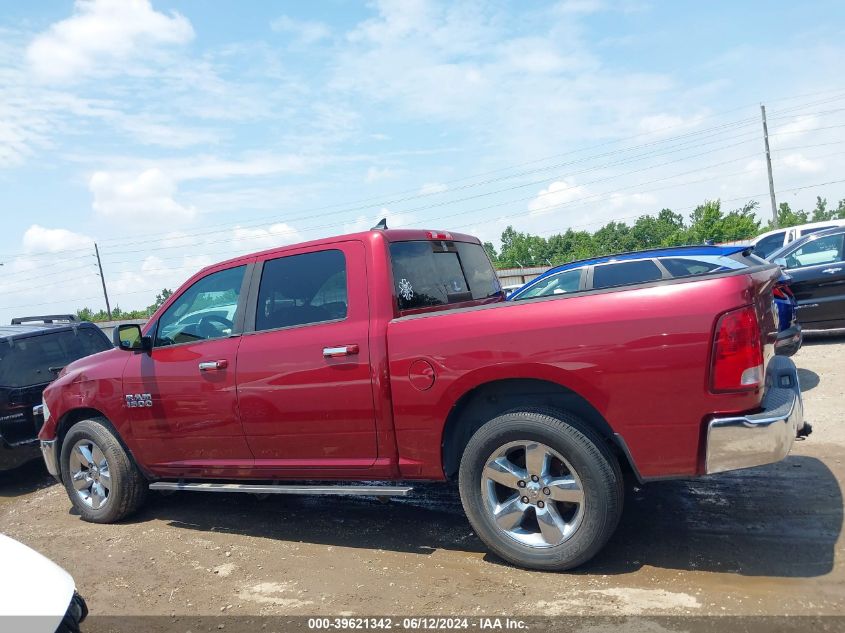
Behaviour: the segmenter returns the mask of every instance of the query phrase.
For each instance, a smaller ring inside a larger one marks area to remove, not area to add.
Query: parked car
[[[744,252],[692,261],[679,252],[675,266],[710,268],[710,272],[624,285],[629,273],[606,265],[595,290],[554,297],[507,302],[482,244],[475,237],[442,231],[374,230],[249,254],[206,268],[180,287],[144,326],[121,325],[116,334],[117,349],[70,364],[44,392],[41,446],[48,469],[63,485],[83,520],[102,523],[117,521],[139,509],[148,490],[388,496],[412,493],[408,480],[457,481],[461,500],[474,531],[501,558],[532,569],[560,570],[583,564],[601,549],[619,522],[623,500],[623,470],[642,482],[671,477],[689,477],[770,463],[785,458],[797,434],[807,434],[795,364],[773,353],[777,334],[772,294],[781,269]],[[182,315],[235,302],[234,318],[185,335],[170,328]]]
[[[667,279],[676,279],[741,269],[760,264],[761,260],[751,254],[748,245],[730,246],[687,246],[653,249],[612,255],[567,263],[551,269],[511,293],[507,300],[514,301],[644,283]],[[802,333],[796,317],[796,302],[788,285],[789,277],[783,274],[773,289],[779,326],[775,349],[778,354],[791,356],[801,347]]]
[[[0,574],[0,630],[11,632],[42,633],[78,633],[88,613],[86,602],[76,590],[74,579],[66,571],[44,556],[10,537],[0,534],[0,558],[3,570]]]
[[[768,259],[771,254],[798,239],[805,236],[835,227],[845,226],[845,220],[827,220],[829,221],[815,222],[769,231],[758,236],[748,243],[754,248],[754,253],[759,256]]]
[[[78,322],[72,314],[14,318],[9,326],[0,326],[0,470],[10,469],[40,456],[37,435],[43,420],[33,414],[33,407],[41,402],[42,392],[46,386],[64,366],[80,358],[112,348],[111,341],[92,323]]]
[[[771,254],[769,259],[783,268],[791,279],[790,287],[797,301],[798,317],[804,329],[819,330],[845,328],[845,226],[808,235]]]

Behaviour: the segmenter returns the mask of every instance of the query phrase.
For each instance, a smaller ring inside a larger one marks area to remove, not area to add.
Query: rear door
[[[794,279],[790,285],[798,303],[798,319],[802,326],[809,328],[837,327],[833,322],[845,320],[845,247],[845,233],[822,236],[807,242],[785,255],[788,274]]]
[[[246,331],[238,353],[237,383],[240,416],[249,445],[255,456],[255,467],[278,471],[292,477],[298,471],[306,476],[310,470],[366,468],[374,463],[378,454],[369,349],[369,304],[364,245],[358,241],[346,241],[311,249],[301,249],[265,262],[255,272]]]

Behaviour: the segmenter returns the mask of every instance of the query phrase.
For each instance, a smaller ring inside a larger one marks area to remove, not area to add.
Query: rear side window
[[[636,284],[659,280],[662,278],[662,273],[656,264],[651,260],[639,260],[604,264],[595,266],[593,274],[593,289],[600,289],[618,286]]]
[[[716,273],[744,268],[766,262],[749,260],[742,261],[725,255],[701,255],[694,256],[661,257],[659,261],[673,277],[682,277]]]
[[[474,300],[480,300],[503,295],[499,281],[482,246],[477,244],[447,241],[409,241],[391,243],[390,250],[396,294],[400,311],[445,305]]]
[[[783,246],[785,232],[779,232],[761,239],[754,247],[754,253],[761,257],[765,258]]]
[[[257,331],[304,325],[343,319],[347,316],[348,302],[346,259],[342,251],[334,249],[323,251],[287,256],[265,262],[260,283],[255,325]]]
[[[532,298],[559,295],[576,292],[580,289],[580,283],[583,269],[570,270],[551,275],[537,282],[524,292],[513,299],[518,300]]]
[[[25,337],[0,342],[0,386],[13,387],[23,387],[51,382],[55,376],[54,371],[63,367],[78,359],[109,349],[111,345],[101,333],[90,328],[79,328],[75,330],[68,330]]]

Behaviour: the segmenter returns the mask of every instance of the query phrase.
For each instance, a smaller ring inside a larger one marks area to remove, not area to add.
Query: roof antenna
[[[373,226],[371,230],[386,230],[387,228],[387,222],[386,218],[382,218],[375,226]]]

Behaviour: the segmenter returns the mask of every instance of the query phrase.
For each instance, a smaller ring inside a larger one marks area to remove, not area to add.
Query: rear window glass
[[[477,244],[448,241],[410,241],[406,242],[395,242],[389,245],[394,277],[395,292],[400,310],[405,310],[452,304],[472,300],[480,300],[502,295],[500,283],[482,246]]]
[[[593,276],[593,289],[599,289],[625,285],[637,284],[662,279],[662,273],[656,264],[650,260],[639,260],[605,264],[595,266]]]
[[[715,273],[745,268],[756,262],[751,261],[744,263],[726,256],[705,256],[681,256],[660,258],[660,262],[673,277],[680,277],[700,275],[710,273]]]
[[[50,368],[59,369],[80,358],[109,349],[111,345],[102,333],[91,328],[80,328],[76,330],[67,330],[8,340],[0,342],[0,386],[13,387],[22,387],[46,383],[52,381],[56,375]]]

